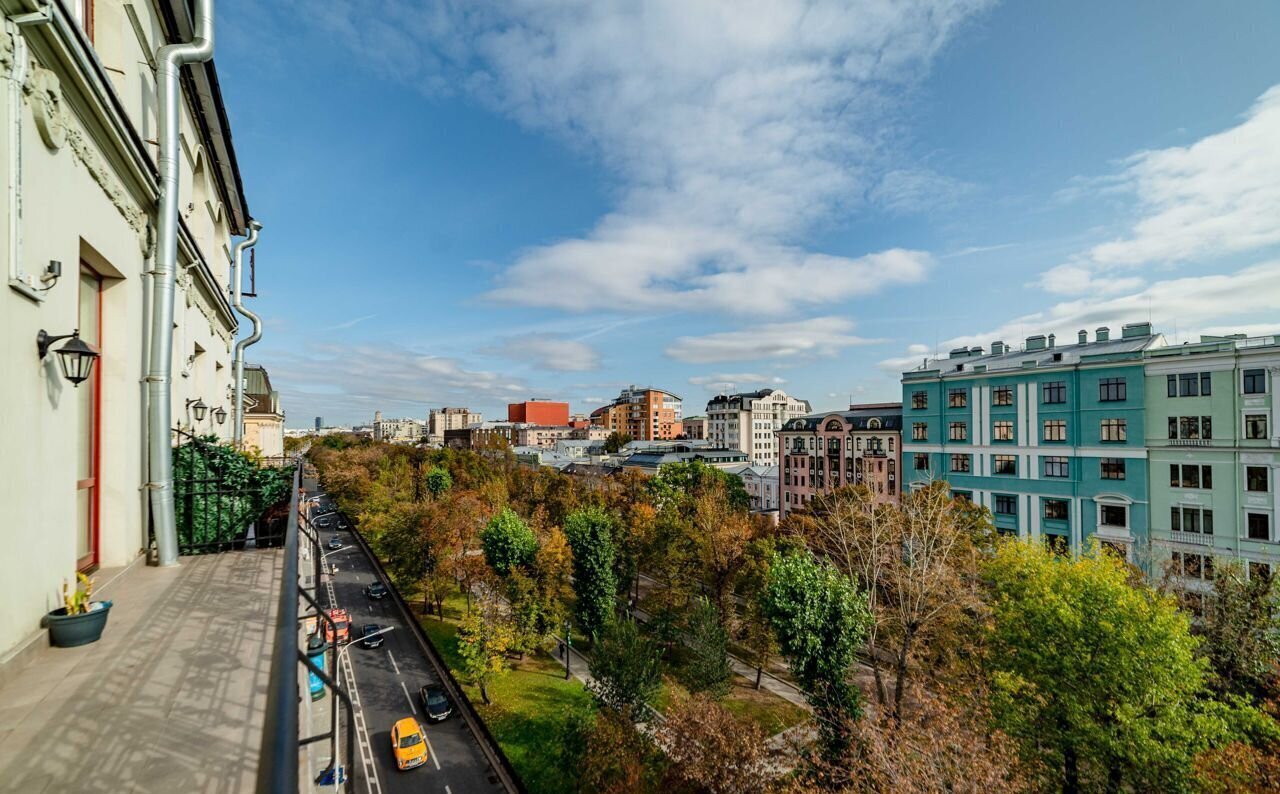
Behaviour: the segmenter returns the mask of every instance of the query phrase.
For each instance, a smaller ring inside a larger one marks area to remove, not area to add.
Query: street
[[[337,530],[338,516],[332,512],[332,526],[319,530],[326,561],[337,567],[337,574],[328,578],[333,588],[321,588],[322,604],[329,594],[350,613],[352,644],[343,656],[349,663],[340,664],[343,685],[348,686],[356,711],[356,742],[361,758],[344,762],[355,779],[355,791],[376,794],[398,792],[442,792],[449,794],[502,791],[483,752],[454,704],[454,713],[442,723],[424,723],[418,692],[423,685],[441,683],[430,660],[425,656],[391,595],[379,600],[368,598],[363,589],[377,579],[374,566],[348,530]],[[423,766],[405,771],[397,770],[389,741],[392,723],[409,715],[418,719],[425,729],[430,759]],[[382,646],[368,650],[359,645],[360,628],[368,622],[395,628],[382,635]],[[334,509],[326,497],[321,496],[312,514],[318,517]],[[327,545],[336,534],[345,545],[339,551],[328,551]],[[344,732],[353,728],[344,724]]]

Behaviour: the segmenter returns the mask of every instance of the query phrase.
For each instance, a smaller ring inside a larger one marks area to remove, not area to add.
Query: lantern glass
[[[213,415],[217,423],[221,425],[225,422],[227,415],[226,410],[220,407],[214,410]]]
[[[76,386],[90,377],[95,362],[100,354],[96,349],[75,335],[66,344],[56,351],[63,376],[70,382]]]
[[[203,421],[208,410],[208,406],[201,400],[197,400],[191,407],[195,422]]]

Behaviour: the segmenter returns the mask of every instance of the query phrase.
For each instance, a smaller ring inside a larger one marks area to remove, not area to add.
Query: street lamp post
[[[565,621],[565,664],[566,668],[565,675],[565,679],[569,680],[571,676],[571,625],[569,621]]]

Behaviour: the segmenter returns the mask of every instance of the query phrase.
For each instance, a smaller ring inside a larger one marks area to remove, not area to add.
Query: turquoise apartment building
[[[902,467],[905,488],[931,480],[947,480],[953,492],[991,509],[998,530],[1041,541],[1061,552],[1078,554],[1093,537],[1150,570],[1150,499],[1145,401],[1149,384],[1144,354],[1165,344],[1149,323],[1126,324],[1116,339],[1107,328],[1098,328],[1093,342],[1080,330],[1075,344],[1058,345],[1054,334],[1030,336],[1020,350],[995,341],[989,353],[979,347],[955,349],[945,358],[925,360],[919,368],[902,374]]]
[[[1276,494],[1280,478],[1280,433],[1277,428],[1278,391],[1280,367],[1280,336],[1250,337],[1241,335],[1204,337],[1199,342],[1147,350],[1145,356],[1147,408],[1145,433],[1151,474],[1150,501],[1150,529],[1156,573],[1169,570],[1189,592],[1209,590],[1215,570],[1226,560],[1236,560],[1249,576],[1276,571],[1280,563]]]

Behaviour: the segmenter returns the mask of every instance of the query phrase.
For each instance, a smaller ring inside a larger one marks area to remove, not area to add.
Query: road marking
[[[401,674],[397,664],[394,657],[389,648],[387,650],[387,654],[389,658],[397,676]]]
[[[403,681],[400,681],[400,684],[408,701],[411,708],[413,714],[416,715],[417,713],[415,704],[407,689],[407,687]]]
[[[435,769],[440,770],[441,769],[439,760],[427,734],[427,732],[424,727],[423,734],[424,738],[426,741],[430,755],[434,763]]]
[[[446,794],[452,794],[451,789],[448,785],[446,785],[445,790]]]
[[[353,707],[354,727],[361,757],[361,761],[365,776],[367,794],[381,794],[381,787],[373,757],[373,753],[357,685],[349,656],[343,654],[340,673],[347,683]]]

